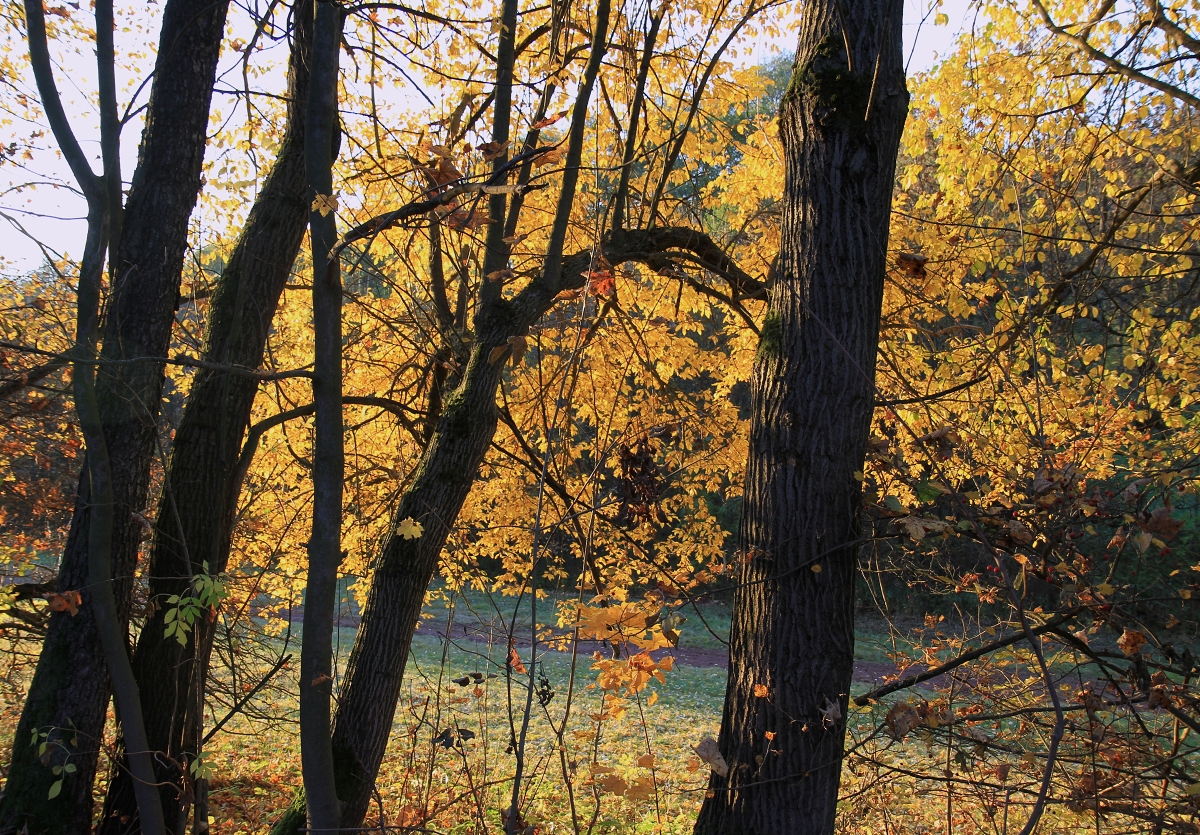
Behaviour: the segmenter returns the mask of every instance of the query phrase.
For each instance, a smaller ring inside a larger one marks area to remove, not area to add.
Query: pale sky
[[[44,263],[44,254],[31,238],[36,238],[59,255],[77,258],[81,253],[85,228],[83,200],[75,193],[54,183],[73,184],[69,171],[55,153],[39,154],[23,168],[8,163],[0,168],[0,271],[6,275],[23,274]],[[970,27],[975,12],[968,0],[943,0],[935,11],[930,9],[931,0],[905,0],[905,49],[909,74],[927,70],[952,50],[956,37]],[[83,147],[98,158],[98,129],[92,108],[87,104],[86,92],[94,89],[94,57],[88,52],[56,56],[60,63],[57,76],[64,103]],[[151,26],[133,26],[118,35],[118,50],[135,51],[157,36],[157,17]],[[122,146],[123,174],[127,181],[134,168],[141,125],[138,120],[125,127]],[[780,45],[766,42],[742,48],[738,59],[748,64],[762,63],[780,51]],[[240,69],[235,66],[237,54],[221,62],[228,86],[241,86]],[[123,103],[131,96],[140,79],[118,78]],[[228,114],[234,100],[228,96],[215,95],[214,108]],[[35,180],[43,184],[15,193],[13,186]],[[934,23],[939,12],[946,15],[948,22],[939,26]],[[23,48],[23,42],[8,40],[11,48]],[[0,133],[0,143],[7,145],[14,137],[6,138]],[[23,234],[12,222],[19,223],[29,234]],[[134,65],[143,68],[149,57]],[[146,101],[143,90],[138,104]],[[42,142],[50,144],[49,134]]]

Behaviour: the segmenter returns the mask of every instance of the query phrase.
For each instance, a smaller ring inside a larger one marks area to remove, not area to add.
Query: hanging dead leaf
[[[510,646],[506,662],[508,667],[515,672],[519,674],[527,674],[527,670],[520,658],[515,648]]]
[[[1184,524],[1183,520],[1171,518],[1171,508],[1161,507],[1154,510],[1146,521],[1139,522],[1139,526],[1145,532],[1158,535],[1164,541],[1171,541],[1177,535]]]
[[[47,593],[43,596],[48,601],[50,610],[54,612],[68,612],[71,617],[76,615],[81,604],[81,596],[79,591],[75,590],[69,590],[61,593]]]
[[[555,297],[556,300],[564,301],[577,299],[581,294],[581,290],[577,289],[567,289],[559,292]]]
[[[615,292],[615,280],[611,271],[606,269],[590,271],[586,276],[588,280],[589,292],[593,295],[607,298],[613,296]]]
[[[508,343],[512,350],[511,359],[511,363],[514,367],[520,363],[527,349],[528,344],[526,337],[517,335],[509,338]]]
[[[898,265],[908,276],[913,278],[922,279],[926,277],[926,271],[925,266],[929,259],[927,256],[915,253],[900,253],[897,257],[897,261]]]
[[[654,779],[648,776],[636,779],[628,788],[625,793],[626,797],[631,800],[648,800],[654,797],[655,793]]]
[[[488,224],[492,220],[485,212],[473,211],[470,212],[458,210],[453,212],[446,218],[445,222],[448,228],[453,229],[466,229],[471,230],[479,228]]]
[[[920,725],[923,720],[923,715],[918,706],[906,701],[895,704],[889,711],[885,717],[885,723],[896,740],[901,740],[914,728]]]
[[[502,361],[511,349],[511,345],[506,344],[494,347],[489,354],[488,361],[488,365],[494,365]]]
[[[569,113],[569,109],[565,109],[557,113],[550,115],[531,125],[531,130],[540,130],[556,123]]]
[[[430,153],[439,157],[445,160],[450,160],[453,155],[451,149],[444,145],[437,144],[439,145],[432,145],[427,149]]]
[[[618,775],[614,774],[606,774],[602,776],[594,778],[595,784],[601,788],[604,792],[618,796],[624,796],[628,788],[628,783]]]
[[[504,243],[513,246],[519,244],[528,238],[528,233],[523,233],[515,235],[509,236],[502,239]]]
[[[504,282],[510,279],[514,276],[513,270],[507,268],[488,273],[485,278],[489,281],[493,281]]]
[[[478,149],[481,153],[484,160],[489,161],[496,159],[503,154],[508,147],[509,143],[488,142],[480,145]]]
[[[723,777],[728,775],[729,767],[722,755],[716,741],[712,737],[706,736],[693,748],[698,757],[709,766],[712,771]]]
[[[327,674],[321,673],[314,678],[311,683],[312,686],[318,686],[326,682],[329,682],[333,680],[332,677]]]
[[[753,693],[756,698],[767,698],[769,695],[769,689],[767,685],[759,683],[754,685],[753,689]]]
[[[1024,523],[1019,520],[1014,519],[1008,521],[1006,528],[1011,538],[1016,542],[1021,544],[1028,545],[1032,543],[1034,539],[1034,534]]]
[[[555,165],[560,163],[563,158],[563,152],[557,148],[553,148],[534,158],[533,163],[534,167],[543,167],[549,165]]]
[[[1133,630],[1126,628],[1121,637],[1117,640],[1117,644],[1124,654],[1131,657],[1137,654],[1147,642],[1147,640],[1142,632]]]
[[[822,719],[822,724],[828,727],[833,727],[842,717],[842,713],[840,703],[826,697],[823,704],[819,709]]]

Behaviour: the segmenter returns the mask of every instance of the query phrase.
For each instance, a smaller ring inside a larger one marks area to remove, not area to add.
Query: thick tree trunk
[[[122,224],[122,237],[111,259],[113,280],[104,332],[102,360],[119,360],[166,354],[176,307],[189,218],[199,192],[210,99],[227,7],[227,0],[169,0],[165,7],[157,62],[138,162]],[[57,582],[59,590],[81,590],[82,604],[77,614],[54,613],[15,737],[12,761],[0,810],[0,826],[27,827],[30,834],[88,832],[92,810],[92,790],[110,688],[88,589],[89,496],[86,477],[82,479]],[[99,367],[95,390],[112,472],[114,519],[112,565],[117,613],[126,622],[141,529],[133,514],[144,509],[163,378],[162,366],[147,361]],[[47,800],[50,787],[57,779],[50,767],[70,761],[75,767],[52,802]],[[30,737],[39,730],[49,732],[49,763],[43,763]]]
[[[806,0],[799,11],[802,29],[791,83],[781,106],[781,132],[787,153],[782,248],[752,381],[753,416],[740,542],[746,558],[735,597],[728,685],[718,748],[729,766],[727,778],[714,772],[695,832],[723,834],[832,833],[835,820],[854,644],[853,601],[861,493],[856,473],[862,469],[874,399],[874,377],[896,154],[907,110],[901,43],[902,3],[898,0]]]
[[[235,468],[259,383],[253,378],[203,369],[196,373],[173,444],[166,480],[168,494],[160,504],[148,567],[150,599],[160,604],[171,595],[186,595],[190,576],[207,566],[212,575],[226,570],[239,487]],[[302,242],[308,214],[304,168],[304,122],[313,3],[302,0],[296,3],[295,28],[289,74],[287,127],[273,168],[263,184],[211,299],[203,360],[255,369],[261,363],[269,327]],[[182,833],[186,827],[186,804],[179,790],[186,778],[182,770],[196,753],[201,730],[195,707],[212,647],[213,625],[202,619],[185,645],[165,635],[167,607],[160,605],[143,626],[133,656],[150,747],[169,755],[156,761],[167,831]],[[121,764],[113,764],[100,833],[112,835],[136,830],[132,780]]]

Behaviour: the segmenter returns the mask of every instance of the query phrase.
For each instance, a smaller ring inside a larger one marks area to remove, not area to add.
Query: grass
[[[527,733],[528,766],[534,774],[522,807],[545,834],[570,831],[570,804],[564,794],[564,765],[576,791],[576,813],[585,824],[596,814],[595,832],[689,832],[708,777],[691,750],[700,739],[717,734],[726,684],[724,668],[680,665],[624,704],[624,716],[604,720],[598,736],[595,718],[604,708],[604,691],[597,689],[590,655],[576,657],[571,711],[562,734],[564,749],[560,754],[555,726],[561,726],[572,667],[572,654],[538,649],[535,685],[550,699],[543,708],[535,697]],[[455,596],[435,588],[413,643],[388,755],[378,781],[380,800],[389,823],[425,821],[432,830],[451,832],[478,824],[481,817],[493,831],[499,829],[499,809],[507,806],[515,760],[508,745],[519,732],[527,691],[528,676],[505,677],[506,640],[498,636],[491,644],[460,638],[441,640],[450,619],[460,627],[501,636],[511,628],[526,636],[533,622],[530,601],[471,590]],[[240,719],[209,746],[209,758],[215,772],[212,812],[214,834],[241,835],[263,832],[300,779],[294,726],[259,731]],[[680,642],[681,648],[724,651],[731,618],[730,606],[717,600],[689,607]],[[881,621],[860,631],[855,652],[858,661],[886,662],[892,635]],[[593,793],[589,779],[595,766],[600,780],[614,774],[629,785],[655,788],[651,795],[633,798]],[[459,727],[475,735],[462,748],[437,744],[443,732]],[[537,601],[538,626],[555,626],[555,596]],[[339,628],[335,646],[343,669],[355,632],[350,626]],[[854,732],[862,736],[874,727],[880,717],[858,711],[853,718]],[[474,672],[486,676],[478,685],[458,686],[451,680]],[[516,644],[523,663],[529,665],[528,640]],[[637,762],[653,753],[653,770]],[[465,800],[474,793],[481,803]]]

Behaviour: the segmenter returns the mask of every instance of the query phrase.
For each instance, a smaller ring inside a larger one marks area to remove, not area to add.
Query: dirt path
[[[727,669],[729,652],[723,648],[719,649],[679,646],[670,649],[656,650],[651,655],[656,659],[669,654],[675,657],[675,664],[694,667]],[[486,625],[470,626],[456,623],[450,631],[450,640],[456,644],[489,645],[495,647],[506,647],[508,642],[505,630],[490,628]],[[854,682],[874,686],[884,683],[886,677],[895,676],[899,672],[894,665],[887,663],[856,661],[854,667]],[[425,622],[418,627],[417,635],[435,636],[443,641],[447,637],[445,624]],[[596,641],[580,641],[579,653],[589,655],[598,651],[608,654],[613,650],[608,643]],[[529,647],[528,638],[518,637],[513,644],[518,650]],[[910,673],[920,672],[919,668],[911,668],[903,672]]]

